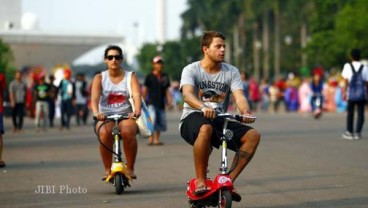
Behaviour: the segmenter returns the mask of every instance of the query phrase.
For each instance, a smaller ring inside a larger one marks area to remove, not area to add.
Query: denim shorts
[[[154,131],[166,131],[167,129],[167,125],[166,114],[165,109],[161,109],[156,107],[152,105],[148,105],[148,110],[149,108],[150,115],[153,121],[154,127]]]

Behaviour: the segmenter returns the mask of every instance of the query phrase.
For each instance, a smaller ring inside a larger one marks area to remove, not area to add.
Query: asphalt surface
[[[9,118],[5,119],[4,151],[3,157],[7,164],[6,168],[0,169],[0,207],[77,207],[172,208],[188,207],[186,193],[186,182],[194,176],[192,148],[182,140],[178,132],[179,113],[171,112],[168,116],[169,130],[161,135],[164,146],[146,146],[147,139],[138,138],[139,146],[135,172],[139,178],[121,195],[116,195],[113,186],[100,181],[104,173],[98,150],[98,143],[92,129],[92,120],[88,126],[74,126],[69,130],[50,129],[45,132],[35,132],[31,119],[26,119],[24,132],[15,134],[11,132],[11,122]],[[368,207],[368,129],[365,124],[362,140],[343,140],[341,136],[345,128],[345,114],[325,113],[320,120],[315,120],[309,115],[280,113],[276,115],[259,113],[257,121],[252,125],[262,133],[261,143],[252,161],[234,184],[243,199],[240,203],[233,203],[234,208],[292,208],[296,207],[317,208],[333,208]],[[220,151],[214,150],[209,165],[209,177],[213,178],[218,171]]]

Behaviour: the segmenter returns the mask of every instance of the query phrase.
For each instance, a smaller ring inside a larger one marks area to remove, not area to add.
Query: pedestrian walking
[[[364,112],[366,100],[366,93],[368,77],[368,67],[360,61],[361,55],[361,51],[358,49],[353,49],[351,52],[351,59],[352,61],[345,64],[342,73],[342,77],[345,79],[347,88],[346,93],[348,104],[347,108],[346,127],[346,132],[342,135],[344,139],[348,139],[351,140],[356,139],[360,139],[365,117]],[[357,117],[355,129],[354,128],[354,119],[355,113],[357,113]]]
[[[154,127],[154,131],[153,135],[149,137],[148,145],[164,145],[160,140],[160,133],[167,130],[166,112],[165,111],[166,103],[170,108],[172,104],[172,99],[170,91],[170,81],[168,75],[165,73],[163,71],[164,62],[161,56],[155,56],[152,61],[153,68],[151,73],[146,76],[144,84],[142,93],[143,97],[147,99],[147,104],[151,114],[153,121]]]
[[[81,124],[86,125],[88,116],[88,105],[87,105],[89,93],[87,82],[85,79],[85,75],[81,73],[78,73],[76,77],[75,87],[76,89],[75,93],[76,97],[76,121],[77,125]]]
[[[45,82],[45,78],[43,75],[38,81],[38,83],[34,86],[33,91],[33,96],[35,104],[35,127],[37,132],[41,129],[44,131],[46,131],[48,121],[49,107],[49,93],[51,88],[49,84]]]
[[[48,113],[49,119],[49,125],[51,128],[54,127],[54,121],[56,109],[56,105],[57,95],[58,88],[54,83],[55,78],[54,75],[50,75],[49,78],[49,87],[50,85],[49,98],[48,102],[49,106],[49,115]]]
[[[12,110],[13,133],[22,131],[24,117],[25,115],[25,106],[27,89],[27,85],[23,82],[22,77],[22,75],[20,71],[16,71],[15,74],[15,79],[10,83],[9,88],[9,96],[12,109]]]
[[[75,99],[75,85],[71,80],[71,71],[69,70],[65,70],[64,75],[64,77],[63,81],[62,79],[58,88],[58,92],[60,92],[61,102],[61,109],[60,107],[61,113],[61,128],[59,129],[63,130],[64,128],[69,129],[70,129],[70,120],[72,115],[74,111]]]

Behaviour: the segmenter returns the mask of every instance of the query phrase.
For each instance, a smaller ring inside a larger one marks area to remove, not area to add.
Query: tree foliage
[[[269,42],[262,42],[259,59],[265,61],[276,62],[279,56],[281,71],[284,74],[291,71],[297,72],[302,68],[319,65],[328,70],[333,67],[341,68],[343,63],[347,61],[349,52],[353,47],[362,49],[363,58],[368,58],[368,41],[365,37],[368,32],[368,5],[365,0],[238,0],[217,1],[213,0],[188,0],[188,9],[181,14],[183,24],[181,30],[181,40],[164,43],[162,53],[166,63],[165,68],[172,78],[179,79],[182,68],[188,63],[200,59],[199,37],[205,30],[216,30],[224,33],[227,38],[229,51],[227,55],[231,63],[240,68],[245,62],[247,71],[254,73],[254,43],[258,40]],[[142,69],[146,73],[150,70],[152,57],[157,53],[157,44],[150,44],[143,46],[138,59]],[[274,73],[274,67],[279,64],[268,64],[271,68],[268,73]],[[291,37],[292,41],[287,42],[285,37]],[[303,62],[303,57],[307,57],[307,60]],[[276,23],[274,17],[278,17]],[[265,54],[269,57],[264,59]],[[279,27],[275,28],[277,23]],[[264,48],[266,43],[268,47]],[[262,37],[270,37],[265,39]]]
[[[15,68],[13,64],[14,59],[13,54],[11,48],[7,44],[3,42],[1,38],[0,39],[0,73],[2,73],[5,75],[7,83],[8,83],[13,79],[14,73]]]
[[[193,61],[199,60],[201,56],[199,38],[198,36],[188,39],[184,39],[181,41],[169,41],[165,43],[161,46],[157,43],[150,43],[144,44],[139,53],[137,57],[140,67],[139,67],[145,76],[152,70],[152,59],[157,55],[163,56],[164,64],[164,71],[169,75],[172,80],[180,80],[181,72],[184,67],[189,63]]]

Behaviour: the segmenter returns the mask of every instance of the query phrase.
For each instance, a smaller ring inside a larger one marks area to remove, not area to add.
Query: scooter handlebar
[[[104,120],[117,120],[128,119],[129,117],[129,115],[115,114],[111,115],[109,115],[104,117]],[[96,116],[93,116],[93,120],[98,120]]]
[[[254,121],[257,117],[254,115],[249,114],[247,115],[232,114],[226,113],[220,113],[216,115],[218,116],[216,117],[221,117],[226,118],[233,119],[240,122],[244,122],[244,118],[246,119],[250,119]]]

